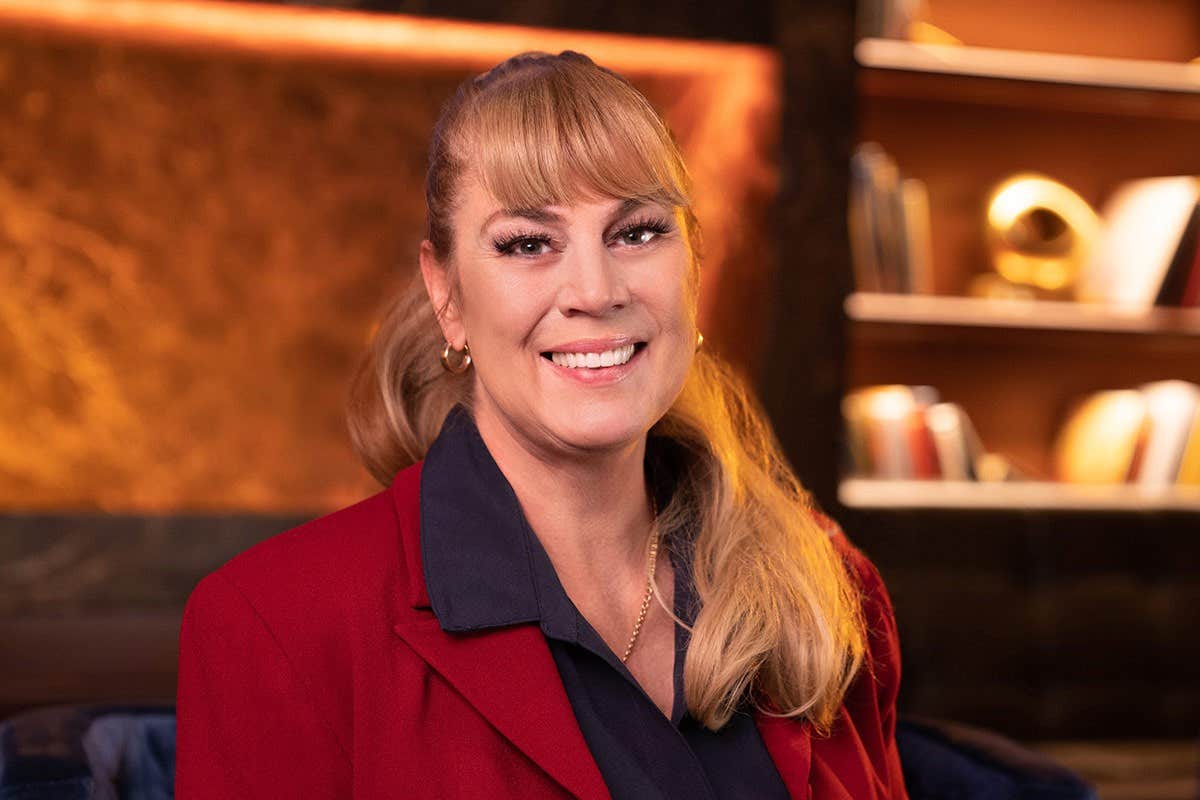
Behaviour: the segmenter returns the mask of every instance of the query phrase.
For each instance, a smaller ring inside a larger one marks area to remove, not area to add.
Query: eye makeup
[[[529,242],[550,246],[553,242],[553,238],[545,233],[529,230],[520,230],[510,234],[499,236],[493,239],[493,246],[496,252],[503,255],[521,255],[512,251],[514,247],[525,242]]]
[[[646,215],[628,223],[615,232],[613,239],[621,240],[630,233],[641,230],[648,230],[654,233],[656,237],[670,232],[673,228],[663,216]]]
[[[496,252],[502,255],[519,255],[534,256],[542,253],[516,253],[513,248],[527,242],[547,246],[554,246],[555,242],[552,236],[544,232],[530,229],[522,229],[511,233],[495,237],[492,243]],[[643,246],[652,242],[653,238],[648,241],[634,244],[622,241],[625,237],[634,232],[645,230],[651,231],[657,237],[670,232],[673,228],[666,218],[653,215],[641,216],[624,225],[613,234],[612,239],[632,247]]]

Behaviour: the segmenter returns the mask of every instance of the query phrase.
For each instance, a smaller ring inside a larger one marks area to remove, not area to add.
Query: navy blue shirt
[[[549,557],[531,529],[511,487],[487,449],[468,411],[459,405],[451,411],[424,461],[420,491],[420,536],[425,578],[433,610],[443,631],[464,632],[524,623],[540,624],[583,735],[613,798],[658,798],[788,798],[788,794],[746,705],[718,732],[705,729],[687,712],[683,692],[683,667],[688,641],[688,629],[675,625],[674,702],[669,720],[648,696],[622,662],[576,608],[559,581]],[[674,613],[690,625],[698,609],[683,535],[679,534],[663,542],[675,570]],[[652,436],[647,442],[646,469],[660,509],[670,500],[677,454],[670,441]]]

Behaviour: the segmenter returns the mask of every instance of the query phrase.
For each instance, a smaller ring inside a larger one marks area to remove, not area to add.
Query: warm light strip
[[[1200,511],[1200,486],[1143,487],[1133,484],[1100,485],[1037,481],[989,482],[925,480],[894,480],[847,478],[839,483],[838,496],[843,505],[856,508],[1031,509],[1112,511],[1171,510]]]
[[[864,67],[1048,83],[1189,93],[1200,93],[1200,64],[1074,55],[965,46],[916,43],[906,41],[868,38],[857,43],[855,50],[856,60]]]
[[[625,71],[694,75],[698,73],[724,74],[750,66],[771,69],[771,53],[761,47],[457,21],[334,9],[300,8],[231,2],[189,2],[182,0],[0,0],[0,28],[22,27],[113,40],[187,47],[216,47],[266,55],[363,60],[400,63],[435,63],[482,69],[528,48],[553,52],[572,48]]]

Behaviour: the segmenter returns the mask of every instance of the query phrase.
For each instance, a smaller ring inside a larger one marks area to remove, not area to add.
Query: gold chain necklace
[[[631,636],[623,654],[620,658],[621,662],[625,663],[629,657],[638,638],[654,592],[654,579],[658,546],[657,511],[656,501],[651,491],[650,496],[652,508],[652,523],[653,529],[649,549],[649,555],[648,574],[646,590]]]

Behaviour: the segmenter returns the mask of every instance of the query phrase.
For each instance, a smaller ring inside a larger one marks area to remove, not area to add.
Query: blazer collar
[[[491,455],[467,409],[456,405],[448,414],[440,432],[425,457],[420,482],[420,551],[427,591],[434,612],[444,631],[468,631],[538,621],[541,615],[532,546],[535,539],[513,489]]]
[[[434,613],[434,606],[450,598],[431,598],[426,583],[421,528],[434,504],[457,506],[464,496],[427,493],[423,489],[422,473],[440,459],[435,445],[424,460],[398,473],[389,488],[396,513],[407,584],[393,609],[393,630],[420,657],[447,680],[486,720],[572,795],[581,798],[606,798],[610,795],[578,725],[545,638],[537,624],[537,603],[506,623],[488,617],[486,610],[467,609],[466,618],[451,604],[443,604],[451,630]],[[810,798],[811,741],[808,724],[756,714],[756,726],[792,798]],[[533,581],[527,558],[522,566],[514,558],[509,579]],[[507,503],[503,495],[486,494],[472,501]],[[487,588],[508,603],[502,583]],[[512,536],[519,532],[501,525],[499,536]],[[488,454],[486,461],[499,472]],[[512,493],[501,473],[502,484]]]

